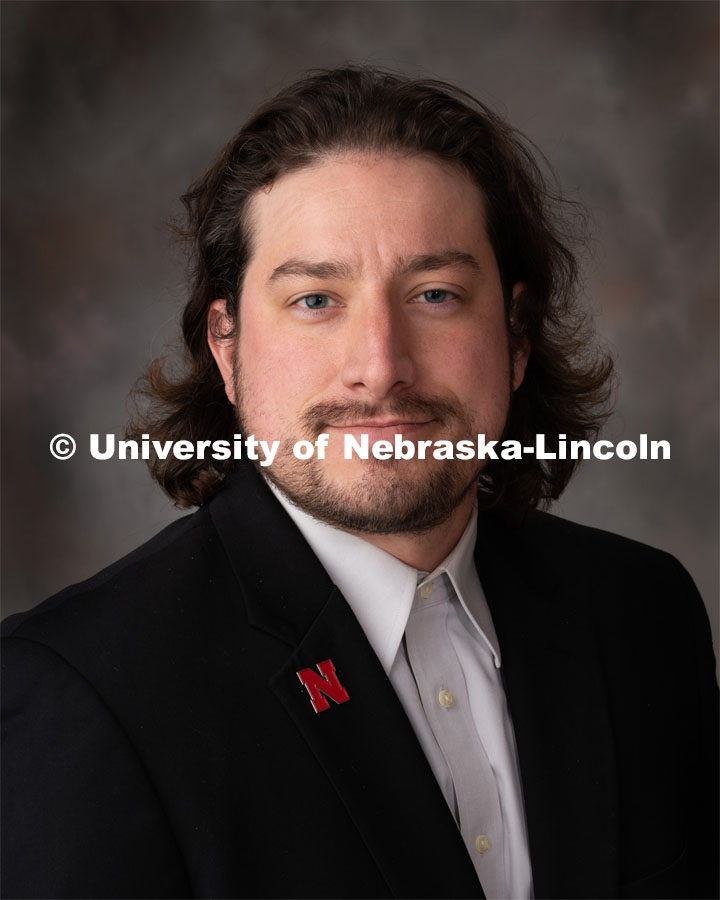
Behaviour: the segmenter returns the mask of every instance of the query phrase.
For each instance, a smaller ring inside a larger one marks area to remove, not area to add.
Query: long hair
[[[180,370],[159,357],[136,387],[137,412],[127,431],[132,438],[149,431],[158,440],[228,439],[236,429],[235,413],[207,343],[208,311],[213,300],[222,296],[227,302],[229,334],[234,330],[245,272],[253,249],[246,208],[252,195],[282,175],[342,152],[364,151],[430,155],[460,167],[478,185],[485,199],[488,235],[496,257],[504,291],[511,350],[522,338],[530,341],[531,353],[522,385],[514,394],[504,437],[534,444],[534,435],[542,432],[551,451],[562,433],[570,440],[594,438],[607,415],[612,360],[594,347],[593,335],[578,307],[578,264],[572,248],[578,217],[578,206],[562,201],[538,162],[542,154],[498,115],[458,87],[435,80],[412,80],[374,67],[347,67],[312,72],[264,104],[230,141],[204,175],[182,197],[187,219],[180,228],[191,255],[192,289],[182,317],[184,356]],[[524,456],[521,460],[489,462],[479,477],[483,503],[525,510],[559,497],[578,464],[576,460],[540,460]],[[178,506],[202,505],[216,493],[234,461],[169,459],[149,461],[152,475]],[[519,308],[510,314],[512,286],[521,281],[526,287]]]

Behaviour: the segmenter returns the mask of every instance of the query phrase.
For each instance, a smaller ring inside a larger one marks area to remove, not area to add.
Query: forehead
[[[254,266],[274,266],[280,258],[346,258],[349,264],[361,268],[374,262],[390,264],[405,255],[459,248],[471,253],[489,249],[485,226],[484,201],[480,190],[460,168],[428,156],[413,156],[355,154],[331,157],[299,170],[283,175],[269,187],[256,193],[249,204]]]

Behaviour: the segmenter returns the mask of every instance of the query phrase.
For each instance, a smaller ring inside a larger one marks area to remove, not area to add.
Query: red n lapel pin
[[[309,668],[297,671],[297,676],[308,692],[314,711],[318,713],[327,709],[331,706],[325,696],[330,697],[335,703],[340,704],[350,699],[349,694],[338,680],[333,662],[329,659],[315,664],[320,674]]]

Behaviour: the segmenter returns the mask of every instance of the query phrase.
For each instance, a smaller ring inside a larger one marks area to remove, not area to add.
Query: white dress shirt
[[[501,657],[491,615],[473,562],[478,512],[474,512],[457,546],[431,574],[421,573],[363,539],[323,523],[293,505],[276,487],[270,485],[353,611],[390,680],[409,719],[456,822],[488,900],[524,900],[534,897],[524,812],[513,730],[500,677]]]

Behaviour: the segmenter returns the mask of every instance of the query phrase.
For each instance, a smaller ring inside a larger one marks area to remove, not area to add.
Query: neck
[[[469,491],[447,520],[437,527],[420,533],[410,534],[369,534],[356,532],[352,533],[392,555],[407,565],[422,571],[431,572],[444,560],[457,544],[467,525],[473,508],[474,493]]]

